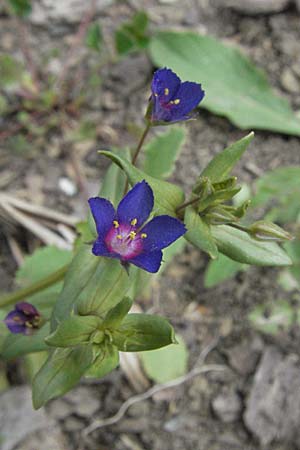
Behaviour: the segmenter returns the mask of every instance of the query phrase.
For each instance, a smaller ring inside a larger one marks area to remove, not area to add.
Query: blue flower
[[[20,302],[15,305],[15,309],[9,312],[4,321],[7,327],[12,333],[16,334],[20,333],[25,334],[31,334],[34,328],[39,328],[41,318],[40,314],[34,306],[29,303],[25,302]]]
[[[166,68],[156,70],[153,77],[151,89],[152,90],[151,101],[152,108],[150,121],[153,122],[171,122],[170,123],[187,120],[193,117],[192,111],[194,110],[204,97],[205,93],[202,89],[200,84],[193,82],[181,82],[180,78],[171,70]]]
[[[168,246],[186,232],[186,228],[178,219],[165,215],[155,217],[144,225],[153,208],[154,200],[153,193],[151,188],[145,180],[136,184],[125,196],[120,202],[116,211],[111,203],[106,199],[97,197],[89,199],[89,203],[96,225],[98,237],[93,246],[92,251],[94,255],[120,259],[122,263],[131,263],[149,272],[154,273],[158,271],[162,260],[162,249]]]

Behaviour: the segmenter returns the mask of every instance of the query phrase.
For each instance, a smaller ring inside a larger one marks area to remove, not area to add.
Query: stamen
[[[119,224],[118,221],[114,220],[113,223],[113,224],[115,228],[119,228]]]
[[[13,321],[18,322],[22,322],[22,319],[18,316],[14,316],[12,319]]]
[[[147,238],[147,234],[145,233],[141,233],[141,237],[142,239]]]
[[[166,88],[164,89],[164,93],[166,96],[169,95],[169,90],[170,89]]]
[[[130,240],[131,238],[133,240],[136,236],[136,232],[132,231],[129,233]]]
[[[121,240],[122,239],[122,235],[120,234],[119,234],[115,237],[117,237],[117,239]]]
[[[135,226],[137,223],[137,218],[133,218],[135,219],[132,219],[131,224],[133,226]]]
[[[174,100],[174,104],[176,105],[180,103],[180,98],[179,100],[178,98]]]

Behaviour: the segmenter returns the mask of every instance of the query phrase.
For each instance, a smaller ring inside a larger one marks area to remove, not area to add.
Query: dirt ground
[[[136,393],[119,369],[97,383],[83,383],[71,393],[46,407],[46,415],[54,424],[56,440],[50,449],[85,450],[284,450],[300,450],[300,434],[297,425],[300,419],[299,353],[300,335],[298,328],[273,338],[262,336],[250,327],[246,314],[257,304],[288,297],[274,282],[278,270],[254,267],[215,288],[204,289],[203,278],[208,258],[188,245],[186,249],[168,268],[153,292],[155,298],[141,304],[145,308],[167,316],[186,342],[190,351],[189,368],[193,367],[201,351],[216,338],[217,342],[206,361],[225,365],[227,370],[198,376],[161,396],[135,404],[117,424],[103,428],[84,438],[81,431],[95,418],[104,418],[115,413],[124,401]],[[99,16],[107,44],[111,45],[112,31],[121,21],[131,16],[135,5],[149,12],[152,28],[188,29],[210,34],[237,46],[264,70],[276,91],[288,99],[296,110],[300,107],[300,72],[299,65],[300,43],[300,14],[293,5],[281,13],[250,16],[219,6],[208,0],[176,0],[171,2],[145,0],[138,2],[119,2],[104,9]],[[146,55],[136,55],[101,67],[102,83],[83,114],[98,121],[97,140],[74,145],[72,150],[77,152],[89,195],[95,194],[100,177],[108,164],[96,155],[95,148],[134,145],[134,138],[127,126],[134,122],[141,125],[143,108],[148,97],[152,66]],[[69,166],[69,153],[62,133],[56,133],[40,144],[40,151],[32,149],[24,156],[10,150],[5,143],[1,143],[0,166],[0,189],[31,199],[33,194],[37,202],[67,213],[85,214],[81,192],[70,198],[57,186],[61,177],[73,178]],[[212,157],[229,143],[246,134],[222,118],[214,116],[203,110],[199,120],[186,126],[189,135],[174,177],[188,191],[199,172]],[[259,173],[285,165],[300,164],[300,140],[296,138],[257,130],[255,139],[235,172],[241,181],[253,182]],[[42,25],[31,25],[31,40],[36,56],[52,47],[65,48],[77,26],[69,23]],[[3,233],[1,241],[0,268],[0,290],[11,290],[16,264]],[[0,16],[0,50],[19,54],[10,19]],[[50,435],[42,430],[16,446],[20,450],[38,450]],[[298,91],[288,83],[287,71],[291,71],[298,82]],[[26,241],[19,230],[17,236],[23,246]]]

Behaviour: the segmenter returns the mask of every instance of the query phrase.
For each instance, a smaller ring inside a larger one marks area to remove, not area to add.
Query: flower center
[[[110,252],[120,255],[122,260],[127,260],[132,258],[138,255],[142,252],[143,248],[143,240],[148,236],[144,233],[140,233],[136,226],[137,220],[136,218],[131,220],[130,224],[120,224],[115,219],[113,222],[113,227],[110,229],[105,238],[105,242],[107,247]]]

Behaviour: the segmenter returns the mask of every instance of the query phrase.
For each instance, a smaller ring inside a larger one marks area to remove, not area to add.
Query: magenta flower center
[[[135,257],[140,254],[143,250],[143,240],[147,237],[145,233],[139,232],[136,227],[137,220],[133,219],[130,224],[120,224],[116,221],[113,221],[113,227],[110,229],[105,238],[105,242],[107,247],[110,252],[120,255],[122,260],[128,260]]]

